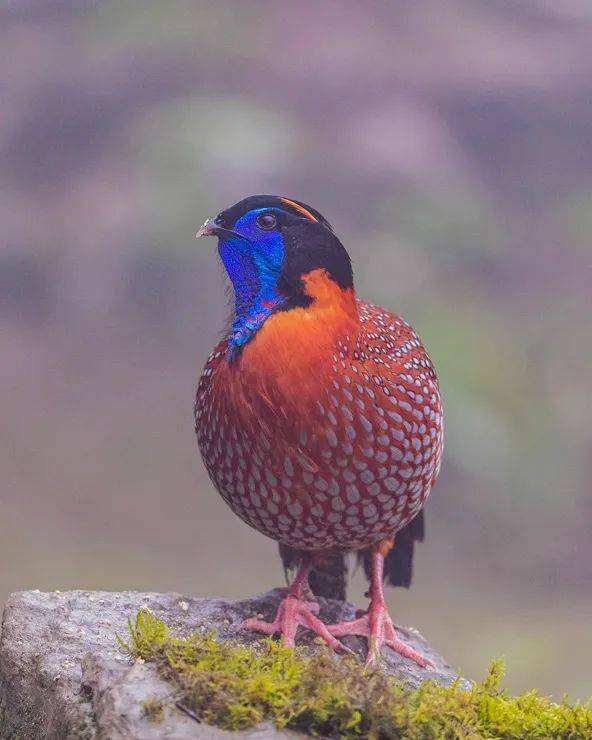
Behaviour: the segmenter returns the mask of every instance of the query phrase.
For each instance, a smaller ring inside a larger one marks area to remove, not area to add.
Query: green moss
[[[162,701],[156,697],[149,697],[142,703],[143,713],[151,722],[161,722],[164,716],[164,707]]]
[[[242,729],[252,727],[264,721],[310,734],[335,737],[406,738],[421,740],[433,738],[592,738],[592,709],[591,705],[556,704],[532,691],[516,697],[508,696],[500,687],[504,663],[494,660],[484,681],[467,690],[456,684],[444,688],[429,680],[414,690],[375,670],[365,668],[352,656],[337,657],[328,651],[312,657],[284,647],[273,640],[266,640],[256,646],[246,646],[217,641],[212,634],[194,634],[185,639],[171,635],[163,622],[144,609],[130,625],[129,643],[120,642],[130,655],[155,663],[161,676],[173,683],[181,697],[182,704],[204,722],[228,729]]]

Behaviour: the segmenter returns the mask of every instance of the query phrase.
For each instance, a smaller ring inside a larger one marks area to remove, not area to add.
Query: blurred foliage
[[[485,200],[469,190],[455,192],[451,187],[431,190],[424,187],[397,198],[391,203],[381,203],[384,215],[381,220],[385,231],[395,224],[397,233],[403,238],[428,251],[431,257],[443,263],[459,263],[477,259],[482,262],[500,255],[504,247],[504,233],[499,227]]]
[[[205,3],[198,9],[190,2],[163,3],[159,0],[143,0],[141,11],[132,0],[106,0],[92,7],[92,19],[85,29],[99,53],[111,53],[127,49],[131,45],[143,46],[148,45],[161,46],[164,38],[168,44],[179,46],[190,44],[198,49],[200,57],[226,58],[230,49],[236,54],[245,55],[256,41],[256,29],[244,4],[219,0],[215,3]]]

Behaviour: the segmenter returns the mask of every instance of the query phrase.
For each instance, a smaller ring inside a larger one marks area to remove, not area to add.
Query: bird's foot
[[[329,631],[326,626],[317,616],[320,608],[318,603],[306,600],[289,593],[280,603],[275,619],[271,622],[267,622],[257,619],[246,619],[241,626],[241,630],[253,630],[269,635],[278,634],[282,636],[284,645],[288,647],[294,647],[296,633],[299,626],[305,627],[319,636],[334,650],[340,652],[351,652],[348,648],[338,641]]]
[[[397,638],[395,628],[385,603],[381,601],[372,601],[367,612],[358,613],[356,619],[327,626],[328,631],[333,635],[339,637],[349,635],[362,636],[368,638],[368,650],[366,665],[373,665],[379,661],[382,646],[386,645],[399,654],[415,662],[421,667],[433,666],[431,662],[416,651]]]

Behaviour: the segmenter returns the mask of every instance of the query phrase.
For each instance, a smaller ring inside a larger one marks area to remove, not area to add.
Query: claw
[[[395,628],[384,601],[378,603],[371,603],[369,610],[353,621],[345,622],[327,626],[328,631],[335,636],[356,635],[366,637],[368,641],[368,652],[365,665],[372,666],[379,662],[382,646],[386,645],[399,654],[415,662],[422,668],[434,665],[412,648],[397,638]]]
[[[245,620],[238,629],[245,630],[251,630],[270,635],[278,634],[282,636],[284,645],[288,647],[294,647],[296,634],[299,626],[305,627],[319,636],[335,651],[353,653],[350,649],[338,641],[329,631],[326,626],[317,616],[320,608],[318,603],[304,600],[292,594],[290,594],[283,599],[278,608],[275,619],[271,622],[267,622],[253,618]]]

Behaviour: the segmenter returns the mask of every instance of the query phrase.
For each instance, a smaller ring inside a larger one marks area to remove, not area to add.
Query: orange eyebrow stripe
[[[283,197],[279,199],[284,203],[290,206],[303,215],[313,221],[315,222],[319,221],[313,215],[313,214],[304,207],[298,203],[287,198]]]

